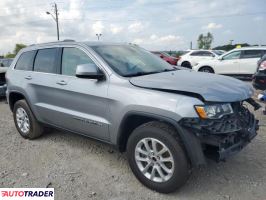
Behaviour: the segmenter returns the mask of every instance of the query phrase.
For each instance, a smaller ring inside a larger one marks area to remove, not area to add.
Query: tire
[[[132,171],[139,181],[147,187],[153,190],[163,193],[169,193],[174,191],[184,185],[187,180],[189,176],[190,168],[189,163],[184,150],[180,142],[177,134],[174,128],[164,123],[153,121],[140,126],[133,131],[128,140],[127,147],[127,155],[128,161]],[[151,143],[155,143],[157,147],[157,152],[161,152],[163,145],[167,151],[161,154],[154,151],[154,155],[144,155],[148,152],[144,145],[145,140],[151,149],[152,147]],[[160,166],[162,162],[165,168],[159,167],[162,170],[158,170],[158,166]],[[161,178],[159,171],[163,172],[164,179]],[[162,160],[162,158],[169,160],[172,162],[167,162]],[[141,171],[145,171],[146,166],[148,169],[145,174]],[[138,153],[141,152],[136,150],[140,148],[143,153]],[[152,163],[150,167],[147,166],[149,162]],[[167,167],[168,172],[164,169]],[[145,160],[143,162],[138,159]],[[173,173],[168,173],[170,171]],[[161,146],[161,149],[158,148]]]
[[[185,61],[183,62],[182,62],[181,66],[187,68],[192,69],[192,67],[190,63],[191,62]]]
[[[15,124],[16,127],[21,136],[27,139],[33,139],[37,138],[42,135],[42,134],[44,130],[42,126],[36,119],[28,105],[25,100],[20,100],[15,103],[13,111],[13,116]],[[28,122],[28,126],[27,124]]]
[[[214,71],[211,67],[205,66],[203,67],[202,67],[198,70],[201,72],[210,73],[214,73]]]

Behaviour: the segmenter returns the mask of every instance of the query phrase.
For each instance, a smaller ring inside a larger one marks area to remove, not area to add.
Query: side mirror
[[[76,72],[76,77],[81,78],[95,79],[99,80],[104,78],[104,75],[94,63],[88,63],[90,64],[85,64],[77,65]]]
[[[2,67],[4,67],[4,64],[2,62],[0,65]]]
[[[222,57],[218,57],[218,60],[221,61],[224,59]]]
[[[160,55],[160,58],[163,58],[163,55]]]

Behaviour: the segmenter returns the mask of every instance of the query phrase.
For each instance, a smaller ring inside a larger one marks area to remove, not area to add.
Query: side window
[[[260,58],[262,55],[262,50],[244,50],[241,55],[241,58]]]
[[[224,56],[223,55],[223,60],[224,60],[239,59],[240,57],[240,53],[242,52],[238,51],[234,51],[234,52],[228,54]]]
[[[215,56],[210,52],[206,51],[205,51],[204,51],[202,56],[211,57]]]
[[[76,69],[77,65],[92,63],[94,63],[86,53],[79,49],[70,47],[71,48],[65,48],[63,49],[62,62],[62,74],[64,75],[75,76],[76,73]]]
[[[192,56],[201,56],[201,51],[195,51],[190,54]]]
[[[56,61],[57,49],[56,48],[51,48],[47,49],[44,49],[38,50],[35,60],[34,67],[34,71],[40,72],[51,73],[56,73],[56,67],[55,63]]]
[[[36,51],[30,51],[22,53],[17,62],[15,68],[17,70],[19,70],[32,71],[33,65],[33,61]]]

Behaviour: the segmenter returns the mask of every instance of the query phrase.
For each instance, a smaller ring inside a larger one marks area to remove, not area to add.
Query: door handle
[[[30,80],[33,78],[30,76],[26,76],[25,79]]]
[[[62,85],[67,85],[67,83],[63,80],[59,81],[55,84]]]

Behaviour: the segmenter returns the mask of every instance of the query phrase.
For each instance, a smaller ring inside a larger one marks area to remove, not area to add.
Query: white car
[[[191,68],[197,64],[199,62],[205,60],[211,60],[219,56],[215,51],[209,50],[189,50],[186,54],[182,55],[178,61],[177,64],[179,66],[190,68]]]
[[[197,65],[192,68],[196,71],[197,71],[227,75],[246,77],[250,77],[251,76],[256,72],[257,66],[257,62],[265,53],[266,55],[266,47],[246,47],[244,48],[237,48],[230,51],[226,53],[215,59],[204,61],[199,62]]]

